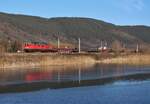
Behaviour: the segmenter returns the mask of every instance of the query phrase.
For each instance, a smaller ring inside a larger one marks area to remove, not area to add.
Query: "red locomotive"
[[[60,46],[60,48],[56,48],[56,47],[50,44],[43,42],[31,42],[29,43],[25,43],[23,46],[24,53],[25,52],[54,52],[65,53],[69,53],[76,52],[79,51],[75,48],[76,49],[67,47]]]
[[[31,42],[29,43],[25,43],[23,46],[23,50],[26,52],[56,52],[57,50],[58,49],[54,48],[54,46],[44,42]]]

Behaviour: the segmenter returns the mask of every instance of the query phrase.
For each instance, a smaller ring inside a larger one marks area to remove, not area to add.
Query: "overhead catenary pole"
[[[60,48],[60,41],[58,36],[57,44],[57,48]]]
[[[126,48],[126,44],[124,42],[123,47],[124,50]]]
[[[105,39],[105,45],[103,46],[107,47],[107,41]]]
[[[103,41],[101,39],[101,53],[103,50]]]
[[[137,43],[136,50],[137,54],[139,51],[139,45]]]
[[[80,46],[81,42],[80,44],[80,38],[78,38],[78,50],[79,54],[81,50],[81,44]]]
[[[101,41],[101,49],[103,46],[103,41]]]

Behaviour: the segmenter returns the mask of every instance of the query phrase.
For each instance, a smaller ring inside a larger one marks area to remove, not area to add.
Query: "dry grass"
[[[47,66],[51,65],[52,66],[59,65],[63,65],[67,66],[68,65],[73,66],[82,65],[86,66],[95,64],[96,63],[113,64],[129,64],[146,65],[150,65],[150,54],[146,54],[142,55],[139,54],[131,55],[118,56],[112,55],[106,55],[106,56],[98,54],[64,54],[60,54],[40,53],[17,53],[15,54],[1,54],[0,57],[0,68],[5,68],[22,67],[34,67],[43,66]]]
[[[139,65],[150,65],[150,54],[142,54],[144,55],[140,54],[135,54],[135,55],[121,56],[120,56],[113,58],[108,58],[100,61],[100,63],[111,64],[124,64]]]
[[[49,54],[45,53],[41,54],[40,53],[30,54],[26,54],[23,53],[19,54],[4,54],[0,56],[0,68],[4,68],[21,67],[33,67],[40,66],[57,65],[71,65],[86,64],[84,65],[88,64],[92,64],[95,63],[95,59],[92,56],[88,55],[72,55],[74,54],[69,55],[65,54],[67,55],[57,54]]]

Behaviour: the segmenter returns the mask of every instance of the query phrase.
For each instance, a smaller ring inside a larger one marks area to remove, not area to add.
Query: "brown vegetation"
[[[124,64],[139,65],[150,65],[150,54],[134,54],[132,55],[119,56],[112,58],[108,58],[100,61],[100,63],[111,64]]]
[[[4,54],[0,56],[0,67],[3,68],[20,67],[32,67],[39,66],[56,65],[68,65],[85,64],[91,64],[95,63],[96,59],[96,55],[94,56],[90,55],[86,55],[82,54],[84,55],[67,54],[63,55],[64,54],[52,54],[46,53],[48,54],[44,53],[43,54],[37,53],[31,53],[27,54],[21,53],[19,54]]]
[[[101,54],[59,54],[41,53],[22,53],[6,54],[6,53],[0,55],[0,68],[4,68],[21,67],[35,67],[39,66],[58,65],[89,65],[97,63],[112,64],[131,64],[136,65],[134,64],[143,65],[150,65],[150,54],[141,54],[125,55],[121,55],[117,56],[114,54],[115,55]]]
[[[122,45],[120,41],[116,40],[112,42],[112,47],[111,47],[114,52],[118,54],[122,51],[124,50]]]

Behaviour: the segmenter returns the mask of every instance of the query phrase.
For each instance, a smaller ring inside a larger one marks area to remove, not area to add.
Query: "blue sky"
[[[119,25],[146,25],[150,26],[150,0],[0,0],[0,12],[12,13],[19,14],[24,14],[38,16],[50,18],[51,17],[86,17],[93,18],[106,21],[112,23]]]

